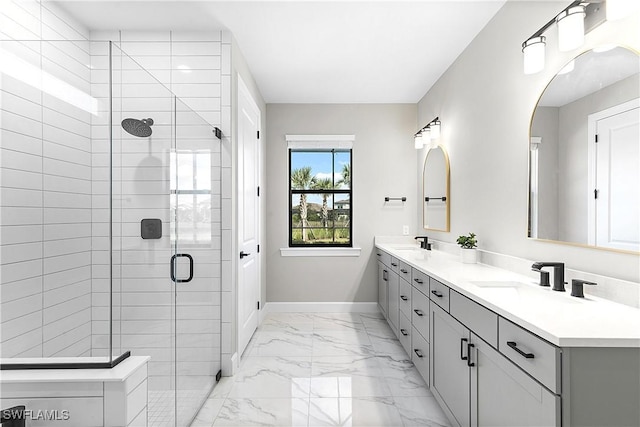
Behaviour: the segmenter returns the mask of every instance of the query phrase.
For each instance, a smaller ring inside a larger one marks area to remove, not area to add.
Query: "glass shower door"
[[[220,223],[220,141],[215,137],[212,126],[194,112],[181,99],[176,98],[173,146],[170,154],[171,174],[171,209],[172,213],[171,236],[172,244],[171,275],[175,291],[175,346],[174,350],[176,398],[175,402],[176,426],[188,426],[206,399],[216,382],[216,376],[221,366],[220,329],[221,316],[220,303],[221,230]]]

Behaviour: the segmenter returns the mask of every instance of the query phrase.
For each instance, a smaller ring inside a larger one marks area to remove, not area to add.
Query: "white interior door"
[[[596,182],[597,196],[595,200],[596,246],[639,251],[640,245],[640,109],[637,107],[596,121],[596,131],[598,139],[596,146]]]
[[[259,201],[258,197],[259,171],[258,167],[260,153],[258,132],[260,128],[260,112],[256,104],[242,80],[238,76],[238,208],[238,246],[239,250],[238,275],[238,354],[242,354],[258,325],[258,306],[260,295],[260,268],[259,255],[257,251],[259,243]]]

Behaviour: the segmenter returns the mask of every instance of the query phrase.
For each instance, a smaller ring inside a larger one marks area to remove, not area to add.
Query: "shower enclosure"
[[[114,43],[90,41],[37,41],[2,41],[0,47],[0,301],[1,305],[0,350],[3,368],[41,369],[44,364],[60,363],[62,367],[110,367],[128,354],[151,356],[147,380],[149,426],[188,426],[215,384],[221,365],[221,303],[220,292],[221,238],[220,145],[219,130],[196,113]]]

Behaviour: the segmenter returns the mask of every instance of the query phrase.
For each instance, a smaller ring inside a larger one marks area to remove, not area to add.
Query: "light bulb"
[[[441,131],[441,125],[440,121],[435,121],[437,122],[434,122],[430,125],[431,139],[434,140],[440,137]]]
[[[533,74],[543,70],[545,63],[545,51],[546,39],[543,35],[538,37],[534,37],[524,42],[522,52],[523,52],[524,72],[526,74]]]
[[[568,9],[559,14],[556,18],[556,20],[558,27],[558,47],[560,51],[570,51],[579,47],[584,43],[584,26],[585,8],[579,5]]]
[[[414,136],[414,145],[415,149],[422,149],[424,144],[424,142],[421,133],[419,133]]]

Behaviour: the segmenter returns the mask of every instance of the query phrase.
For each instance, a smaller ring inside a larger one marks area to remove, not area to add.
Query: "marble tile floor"
[[[224,377],[214,389],[193,423],[191,427],[234,426],[370,426],[391,427],[414,426],[449,426],[447,418],[380,313],[270,313],[255,333],[246,350],[237,373],[234,377]]]

